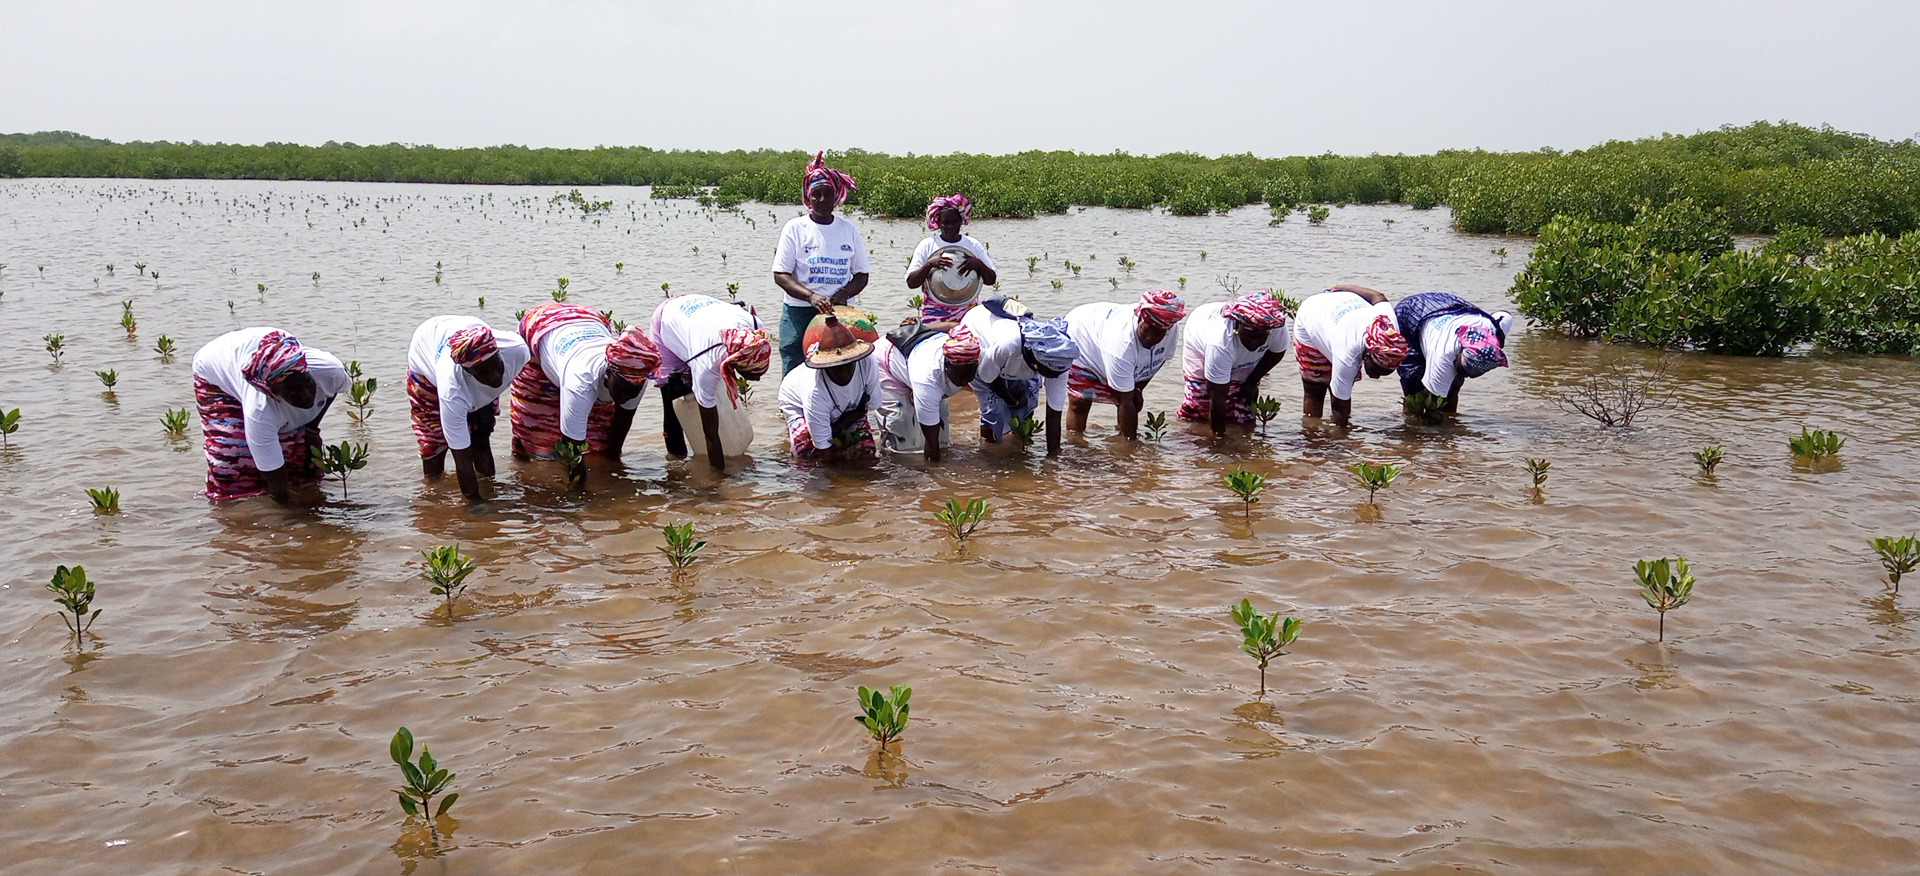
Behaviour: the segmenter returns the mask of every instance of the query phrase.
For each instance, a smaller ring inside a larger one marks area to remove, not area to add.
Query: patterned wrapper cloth
[[[1184,375],[1185,394],[1176,415],[1181,419],[1200,422],[1209,422],[1211,417],[1210,383],[1202,376]],[[1254,420],[1251,408],[1243,394],[1245,381],[1230,381],[1227,385],[1227,417],[1229,422],[1242,425],[1251,424]]]
[[[810,430],[804,416],[789,417],[788,423],[793,456],[796,461],[807,463],[827,463],[877,460],[878,454],[877,445],[868,418],[862,417],[850,429],[834,434],[829,447],[823,450],[814,447]]]
[[[195,396],[204,436],[204,447],[208,464],[206,498],[219,501],[263,495],[267,492],[266,482],[255,464],[246,441],[243,409],[240,400],[197,375],[194,379]],[[289,484],[296,486],[320,484],[322,473],[310,458],[311,444],[304,429],[278,434]]]
[[[1295,358],[1304,381],[1321,384],[1330,384],[1332,379],[1332,362],[1323,352],[1296,337],[1294,343]]]
[[[919,318],[922,323],[939,322],[959,322],[969,310],[978,303],[976,299],[956,304],[947,304],[930,295],[923,295]]]
[[[1095,371],[1075,363],[1069,370],[1067,375],[1069,395],[1078,399],[1087,399],[1102,403],[1117,404],[1117,396]]]
[[[430,458],[448,450],[442,425],[440,406],[436,386],[410,371],[408,375],[407,390],[412,428],[417,440],[422,459]],[[487,410],[497,416],[500,402],[496,399],[488,404]],[[470,413],[469,427],[471,431],[472,422]]]
[[[552,302],[534,308],[526,313],[518,327],[532,354],[530,363],[518,372],[510,387],[510,413],[513,452],[519,456],[546,459],[554,458],[554,448],[561,434],[559,419],[559,390],[546,376],[539,360],[540,340],[559,325],[585,320],[598,323],[611,334],[611,324],[602,313],[578,305]],[[609,450],[608,436],[615,406],[611,403],[597,403],[592,408],[588,423],[587,445],[590,451],[604,453]]]

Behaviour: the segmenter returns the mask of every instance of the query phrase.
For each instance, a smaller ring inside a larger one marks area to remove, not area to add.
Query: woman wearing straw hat
[[[981,289],[998,281],[996,269],[984,246],[972,236],[960,233],[961,226],[970,222],[971,203],[963,193],[932,198],[926,209],[926,228],[938,232],[922,240],[913,255],[905,279],[909,288],[924,289],[920,317],[922,323],[940,324],[958,321],[977,300]]]
[[[858,229],[848,219],[833,212],[857,186],[851,176],[826,166],[819,152],[808,166],[803,181],[803,198],[810,212],[791,220],[783,227],[772,265],[775,284],[785,292],[780,343],[783,374],[794,370],[804,359],[804,332],[815,315],[830,313],[835,306],[852,306],[869,281],[869,257]]]
[[[1503,347],[1514,318],[1508,311],[1488,313],[1456,295],[1438,291],[1417,293],[1401,299],[1394,305],[1397,327],[1408,343],[1409,353],[1397,368],[1404,395],[1410,396],[1423,390],[1444,400],[1443,411],[1456,414],[1460,389],[1467,378],[1476,378],[1509,364]]]
[[[1253,422],[1252,405],[1259,395],[1261,380],[1283,360],[1286,338],[1286,314],[1278,299],[1266,291],[1245,294],[1231,301],[1201,305],[1190,315],[1183,333],[1183,374],[1187,390],[1177,415],[1185,420],[1207,422],[1214,435],[1224,437],[1227,424],[1249,425]]]
[[[1361,373],[1376,378],[1392,374],[1407,354],[1407,343],[1397,327],[1393,307],[1380,292],[1361,286],[1337,285],[1303,300],[1294,323],[1294,348],[1303,383],[1303,412],[1306,417],[1317,419],[1323,417],[1327,395],[1332,394],[1332,424],[1344,427],[1350,420],[1352,391]]]
[[[659,355],[645,329],[632,325],[616,338],[609,320],[602,313],[577,305],[553,302],[535,307],[524,315],[518,327],[533,356],[511,384],[512,447],[516,457],[552,459],[561,441],[618,461],[647,382],[659,363]]]
[[[1073,398],[1066,424],[1069,431],[1083,432],[1093,403],[1099,401],[1116,405],[1118,432],[1130,441],[1136,439],[1144,387],[1167,361],[1177,341],[1176,326],[1186,313],[1184,299],[1167,289],[1144,293],[1136,305],[1097,303],[1079,306],[1066,315],[1069,334],[1079,353],[1068,374],[1068,389]]]
[[[881,396],[879,368],[871,357],[878,334],[869,317],[851,308],[837,308],[835,313],[816,316],[804,333],[805,367],[788,372],[780,384],[779,403],[788,425],[794,457],[803,462],[871,461],[878,456],[867,414]]]

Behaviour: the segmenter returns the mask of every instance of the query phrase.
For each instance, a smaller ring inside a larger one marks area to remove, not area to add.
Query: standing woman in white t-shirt
[[[318,425],[336,395],[351,382],[339,359],[321,350],[303,347],[296,338],[275,328],[259,327],[235,330],[212,340],[196,353],[192,366],[196,401],[203,431],[208,467],[205,496],[217,501],[268,494],[278,503],[290,501],[290,487],[319,484],[323,474],[311,460],[310,451],[323,445]]]
[[[972,236],[960,233],[961,226],[970,223],[971,203],[963,193],[932,198],[926,209],[926,227],[939,232],[924,239],[913,254],[905,279],[909,288],[921,289],[933,271],[949,267],[957,268],[961,273],[973,273],[979,276],[983,287],[997,283],[997,271],[984,246]],[[958,322],[979,298],[977,291],[972,299],[955,303],[943,302],[931,295],[923,295],[920,316],[921,323],[939,323]],[[943,251],[950,247],[961,249],[967,254],[956,261],[955,254]]]
[[[1362,372],[1375,379],[1393,373],[1409,351],[1406,341],[1398,329],[1393,307],[1380,292],[1361,286],[1337,285],[1304,300],[1294,322],[1294,349],[1303,384],[1303,415],[1317,420],[1324,415],[1327,395],[1332,395],[1332,424],[1344,427],[1350,420],[1352,390]]]
[[[409,351],[407,388],[412,426],[420,449],[424,473],[431,478],[442,476],[449,450],[454,459],[457,479],[462,493],[472,501],[483,500],[478,476],[493,477],[497,471],[490,443],[499,408],[498,400],[530,358],[529,348],[516,333],[496,330],[480,319],[455,315],[430,318],[415,331]]]
[[[849,175],[824,165],[822,151],[808,165],[803,182],[803,198],[810,212],[791,220],[783,227],[772,265],[775,284],[785,292],[780,343],[784,375],[804,362],[803,335],[815,314],[830,314],[835,305],[852,305],[869,280],[869,256],[858,230],[847,218],[833,214],[857,185]]]

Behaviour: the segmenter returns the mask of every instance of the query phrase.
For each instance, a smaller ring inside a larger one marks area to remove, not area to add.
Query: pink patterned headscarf
[[[844,204],[849,193],[858,187],[851,176],[841,171],[826,166],[823,160],[824,152],[822,149],[807,166],[803,182],[803,201],[816,185],[824,184],[832,186],[835,192],[837,204]]]
[[[1228,303],[1223,309],[1223,314],[1244,328],[1271,330],[1285,325],[1287,316],[1278,299],[1268,292],[1260,291],[1245,294]]]
[[[1376,317],[1366,330],[1364,337],[1366,356],[1378,366],[1387,369],[1396,368],[1407,356],[1409,347],[1404,337],[1395,326],[1392,318],[1384,314]]]
[[[463,368],[471,368],[498,354],[497,340],[490,328],[484,325],[477,325],[456,332],[449,338],[448,351],[453,362]]]
[[[1135,309],[1138,315],[1160,328],[1169,329],[1184,317],[1186,309],[1185,302],[1177,293],[1162,289],[1144,293]]]
[[[970,201],[964,194],[956,193],[950,195],[934,197],[929,203],[926,209],[926,228],[933,231],[939,228],[938,216],[945,209],[952,208],[958,211],[963,225],[970,223],[971,205]]]
[[[654,343],[640,326],[629,326],[605,351],[609,369],[629,382],[638,384],[650,377],[659,365],[660,355]]]
[[[1468,377],[1479,377],[1498,367],[1508,366],[1509,362],[1495,334],[1479,326],[1470,324],[1458,326],[1456,333],[1462,345],[1460,359],[1462,368]]]
[[[729,328],[720,332],[723,350],[720,365],[730,400],[737,409],[740,405],[738,389],[733,378],[737,375],[754,379],[764,376],[770,367],[772,351],[772,345],[766,331],[757,329]]]
[[[943,345],[943,352],[947,363],[955,365],[978,364],[982,354],[982,346],[979,338],[967,325],[961,325],[954,328],[949,334]]]
[[[242,370],[242,377],[249,384],[270,395],[276,395],[289,374],[307,371],[307,363],[303,348],[297,339],[281,331],[275,330],[269,332],[262,338],[248,363]]]

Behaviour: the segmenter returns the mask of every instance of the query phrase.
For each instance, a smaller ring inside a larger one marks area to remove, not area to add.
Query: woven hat
[[[816,315],[803,334],[802,341],[806,364],[810,367],[822,369],[858,361],[870,355],[880,335],[871,315],[844,305],[835,307],[836,322],[829,322],[825,314]]]

